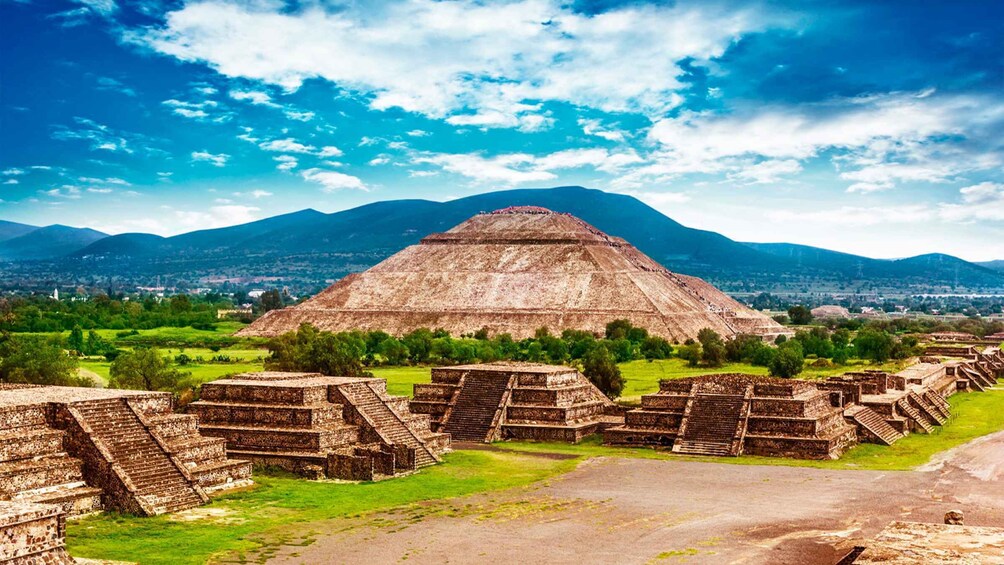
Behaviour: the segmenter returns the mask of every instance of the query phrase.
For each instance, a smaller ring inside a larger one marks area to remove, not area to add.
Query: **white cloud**
[[[112,193],[114,189],[108,188],[96,188],[92,187],[87,189],[87,192],[93,193],[104,194]]]
[[[278,108],[280,105],[273,102],[269,94],[263,91],[245,90],[234,89],[229,91],[229,96],[235,100],[248,102],[252,104]]]
[[[269,197],[274,194],[265,190],[257,189],[252,191],[251,191],[250,195],[255,199],[259,199],[265,197]]]
[[[278,162],[277,169],[285,171],[290,171],[298,166],[298,160],[295,156],[289,155],[282,155],[274,157],[274,160]]]
[[[372,159],[368,162],[368,165],[373,166],[377,166],[386,164],[391,161],[390,156],[381,154],[381,155],[376,157]]]
[[[323,146],[317,155],[322,158],[336,157],[341,156],[345,153],[337,147],[333,146]]]
[[[72,199],[81,199],[81,191],[78,187],[67,185],[62,186],[48,190],[40,191],[41,193],[55,198]]]
[[[208,162],[217,167],[224,167],[231,156],[223,153],[217,154],[213,154],[206,151],[198,151],[191,153],[191,158],[193,162]]]
[[[311,121],[315,116],[315,112],[305,111],[301,111],[290,109],[286,109],[284,112],[285,116],[293,120],[304,122]]]
[[[7,185],[15,185],[20,184],[18,180],[14,178],[9,178],[2,183],[2,184]]]
[[[830,209],[811,211],[776,210],[766,212],[767,219],[777,222],[803,222],[809,224],[830,224],[842,226],[870,226],[888,224],[908,224],[929,221],[937,217],[934,212],[928,205],[916,205],[871,207],[858,207],[848,206]]]
[[[578,123],[585,134],[602,138],[610,141],[619,142],[624,141],[626,134],[624,131],[609,128],[603,125],[601,121],[597,119],[579,119]]]
[[[960,189],[961,203],[955,204],[945,203],[940,205],[939,212],[943,220],[956,222],[983,221],[1004,221],[1004,183],[988,182],[984,182],[966,187]]]
[[[730,178],[747,182],[751,184],[759,184],[776,183],[782,180],[785,175],[791,175],[799,172],[803,169],[798,161],[791,159],[785,160],[767,160],[747,166],[739,171],[731,175]]]
[[[415,129],[407,132],[406,131],[406,135],[413,137],[423,137],[431,135],[429,132],[419,129]]]
[[[292,138],[287,138],[263,142],[259,144],[260,148],[266,151],[311,154],[315,152],[316,148],[312,146],[303,144]]]
[[[330,192],[342,189],[353,189],[367,191],[368,189],[361,179],[357,177],[343,173],[316,168],[311,168],[302,172],[301,175],[305,180],[322,185],[324,192]]]
[[[258,219],[260,208],[233,204],[211,206],[207,211],[193,211],[175,210],[173,215],[175,219],[177,227],[183,228],[187,230],[204,229],[209,229],[251,222]]]
[[[411,158],[411,163],[435,165],[446,171],[461,175],[482,183],[499,183],[513,185],[531,182],[549,181],[557,178],[553,171],[586,167],[591,167],[601,171],[615,173],[628,166],[641,163],[642,159],[633,151],[611,152],[605,149],[570,149],[540,156],[536,156],[524,153],[515,153],[486,157],[480,154],[415,153]]]
[[[720,56],[738,37],[773,26],[764,10],[711,4],[692,6],[625,6],[594,15],[581,14],[560,0],[519,0],[502,3],[419,0],[397,3],[347,3],[327,12],[313,3],[300,10],[288,10],[274,2],[239,3],[212,0],[190,4],[167,14],[164,26],[128,33],[126,38],[182,60],[204,62],[225,76],[245,78],[295,91],[307,78],[323,78],[348,90],[369,95],[373,109],[398,108],[471,126],[546,128],[550,119],[540,115],[539,101],[554,100],[611,111],[636,111],[657,115],[681,102],[680,61],[690,58],[700,62]]]
[[[25,174],[25,170],[18,168],[9,168],[0,173],[4,176],[19,176]]]

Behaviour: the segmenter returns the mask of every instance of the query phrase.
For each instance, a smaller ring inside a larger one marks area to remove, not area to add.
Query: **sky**
[[[332,212],[382,200],[416,198],[442,201],[500,189],[581,185],[635,196],[684,225],[718,232],[740,241],[799,243],[887,259],[940,251],[977,261],[1004,259],[1004,2],[852,1],[682,2],[517,0],[511,1],[300,1],[0,0],[0,219],[33,224],[86,226],[110,233],[145,232],[167,235],[240,223],[306,208]]]

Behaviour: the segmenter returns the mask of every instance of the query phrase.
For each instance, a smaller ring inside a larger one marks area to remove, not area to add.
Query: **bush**
[[[672,355],[673,349],[669,342],[663,338],[655,336],[649,336],[642,341],[640,349],[641,356],[650,361],[658,359],[667,359]]]
[[[624,389],[624,380],[619,369],[616,364],[614,358],[605,345],[600,344],[587,353],[583,361],[583,373],[599,390],[612,399],[619,397]]]
[[[89,379],[82,379],[76,375],[77,361],[65,354],[58,337],[28,336],[0,337],[0,382],[21,383],[44,385],[75,386],[91,386]]]
[[[181,372],[171,366],[167,359],[159,354],[157,350],[142,348],[120,354],[112,363],[110,370],[109,388],[114,388],[156,391],[171,391],[176,390],[180,380],[191,374]]]
[[[785,378],[790,378],[795,376],[802,372],[804,360],[802,353],[797,347],[780,347],[777,351],[776,355],[768,367],[769,375]]]
[[[813,316],[810,310],[806,306],[800,305],[790,307],[788,311],[788,316],[790,319],[792,324],[797,325],[806,325],[812,322]]]

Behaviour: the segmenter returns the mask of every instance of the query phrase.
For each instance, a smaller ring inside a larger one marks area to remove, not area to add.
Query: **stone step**
[[[0,462],[10,461],[50,454],[55,454],[63,451],[63,439],[65,432],[46,427],[27,427],[8,430],[0,434]]]
[[[868,407],[858,405],[852,407],[845,411],[845,414],[852,418],[856,423],[866,429],[878,438],[880,442],[885,445],[890,445],[904,436],[884,420],[882,416]]]
[[[897,403],[897,407],[908,417],[913,421],[926,433],[930,433],[935,429],[926,418],[922,416],[920,412],[910,404],[908,400],[904,399],[900,399]]]

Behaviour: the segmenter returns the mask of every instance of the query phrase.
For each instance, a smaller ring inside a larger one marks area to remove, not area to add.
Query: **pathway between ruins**
[[[367,563],[384,562],[433,563],[537,562],[579,564],[584,562],[647,563],[660,555],[688,557],[694,563],[835,563],[834,546],[846,547],[875,535],[892,520],[940,522],[946,510],[964,509],[967,525],[1004,527],[1004,495],[995,481],[1004,476],[1004,435],[1003,431],[947,452],[917,472],[842,471],[776,466],[751,466],[686,461],[603,458],[588,460],[571,473],[534,487],[428,504],[452,506],[457,512],[431,512],[419,507],[362,518],[324,523],[325,533],[308,546],[283,548],[269,563]]]

